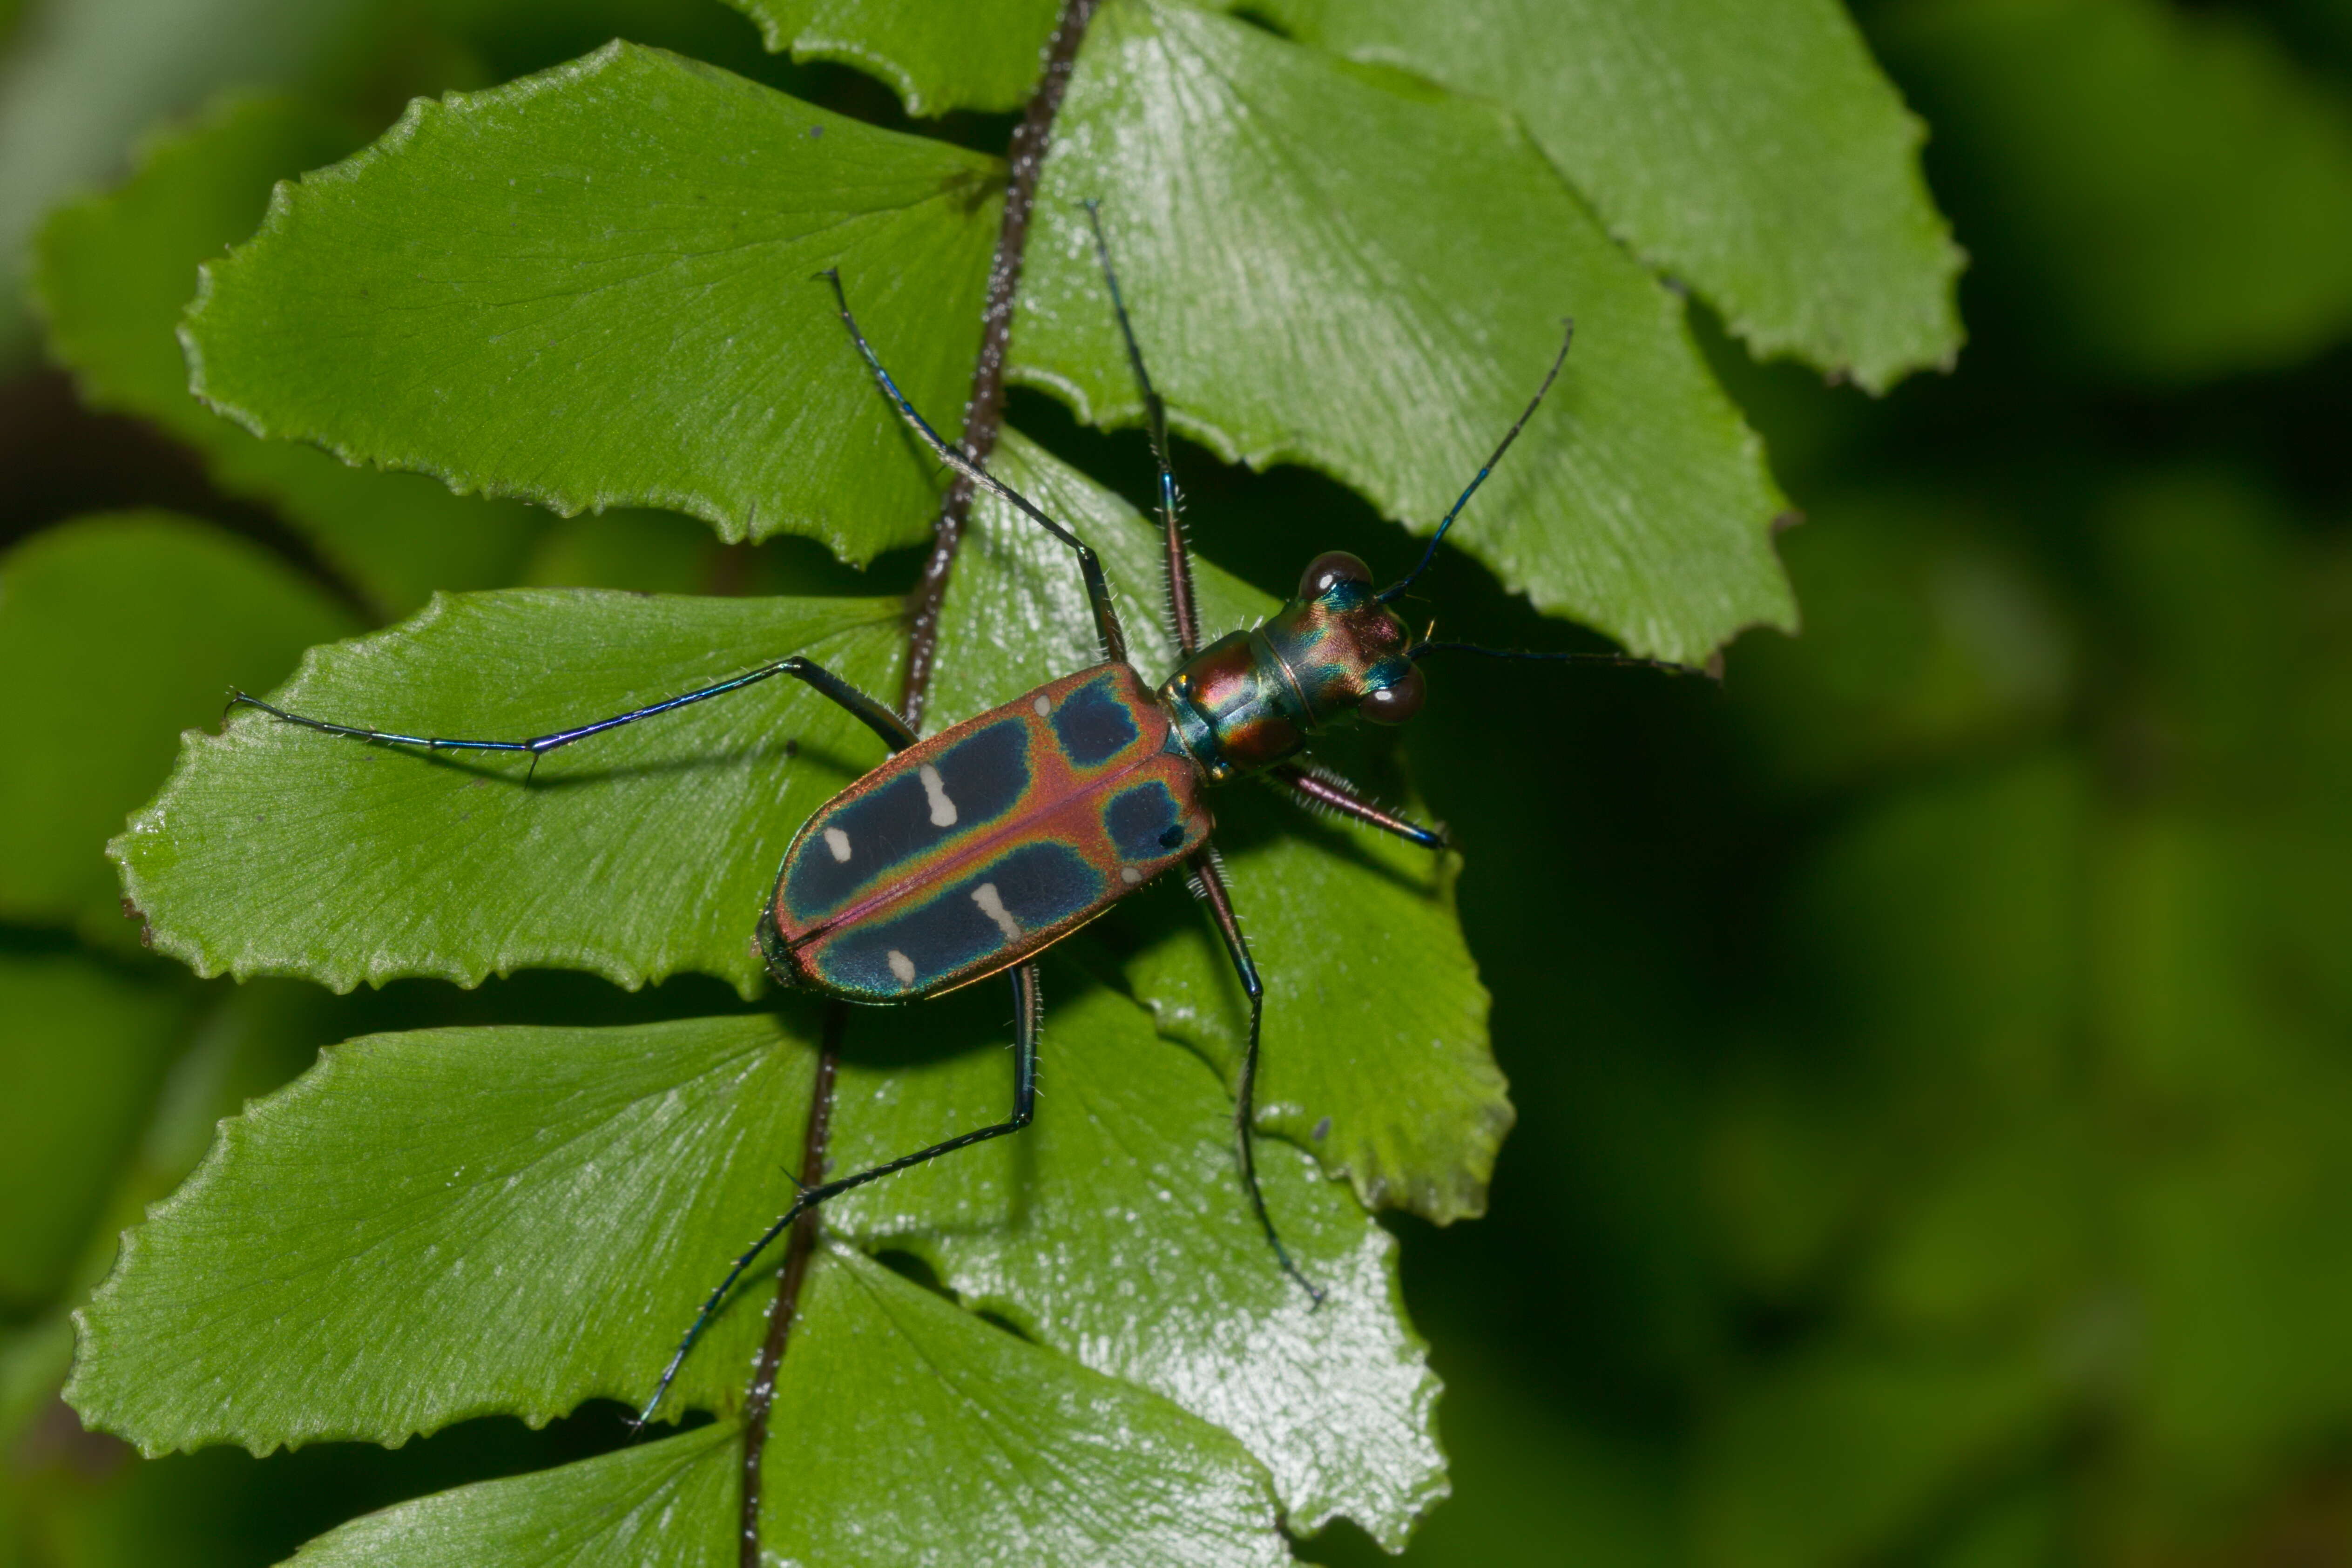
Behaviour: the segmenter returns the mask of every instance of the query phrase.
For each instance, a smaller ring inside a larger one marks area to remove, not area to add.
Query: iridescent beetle
[[[1105,660],[924,740],[892,709],[803,658],[789,657],[715,685],[591,723],[521,741],[449,740],[341,725],[288,712],[238,691],[236,702],[329,734],[428,749],[545,753],[589,736],[785,674],[803,681],[875,731],[894,755],[813,815],[791,844],[756,935],[770,972],[780,984],[862,1004],[909,1003],[1009,970],[1015,999],[1013,1109],[1008,1118],[848,1176],[803,1187],[790,1208],[738,1259],[698,1312],[638,1419],[647,1420],[739,1278],[805,1211],[851,1188],[1026,1126],[1033,1116],[1041,1016],[1035,955],[1148,881],[1181,865],[1213,919],[1250,1003],[1250,1026],[1235,1089],[1240,1174],[1278,1265],[1318,1302],[1320,1292],[1289,1258],[1259,1192],[1250,1136],[1264,991],[1213,851],[1205,789],[1244,775],[1265,774],[1306,802],[1433,849],[1443,836],[1382,810],[1332,777],[1294,762],[1314,734],[1354,715],[1388,725],[1409,720],[1424,700],[1418,658],[1442,648],[1500,652],[1415,639],[1391,605],[1431,562],[1446,531],[1543,400],[1567,355],[1572,325],[1537,394],[1442,521],[1412,573],[1382,590],[1356,555],[1328,552],[1307,565],[1295,597],[1265,623],[1201,647],[1189,560],[1168,453],[1164,405],[1148,379],[1094,205],[1087,205],[1098,255],[1146,413],[1158,468],[1169,606],[1182,664],[1156,689],[1134,668],[1098,559],[1082,541],[939,436],[900,392],[856,326],[836,272],[824,272],[852,341],[904,419],[940,458],[1045,529],[1076,552]]]

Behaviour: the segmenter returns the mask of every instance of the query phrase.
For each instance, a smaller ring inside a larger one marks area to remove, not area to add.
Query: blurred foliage
[[[1723,689],[1627,672],[1438,664],[1408,746],[1418,790],[1465,845],[1459,908],[1520,1119],[1477,1226],[1402,1225],[1406,1295],[1449,1386],[1439,1414],[1456,1491],[1414,1537],[1404,1564],[2326,1564],[2352,1550],[2352,489],[2339,449],[2351,401],[2352,12],[2336,0],[1883,0],[1855,6],[1869,42],[1933,131],[1927,174],[1975,264],[1961,290],[1973,342],[1955,374],[1870,400],[1785,366],[1760,368],[1708,317],[1699,338],[1807,521],[1780,540],[1807,626],[1737,644]],[[0,665],[21,705],[0,769],[0,1565],[266,1564],[352,1515],[480,1479],[558,1487],[621,1436],[606,1405],[536,1431],[494,1416],[390,1451],[331,1442],[259,1461],[230,1451],[138,1462],[56,1402],[70,1346],[62,1315],[106,1273],[119,1231],[194,1168],[218,1119],[309,1065],[318,1046],[373,1031],[515,1022],[602,1026],[729,1012],[731,991],[689,979],[629,996],[583,976],[525,976],[463,994],[421,980],[342,998],[293,982],[204,983],[139,952],[110,917],[97,839],[162,781],[177,728],[208,721],[218,686],[403,600],[335,550],[297,494],[240,480],[194,410],[111,391],[77,352],[82,392],[205,452],[212,520],[101,517],[47,529],[0,559]],[[225,35],[265,60],[186,46],[223,6],[33,0],[0,67],[0,235],[12,247],[68,184],[128,171],[131,140],[222,82],[297,82],[364,135],[415,90],[488,85],[626,33],[897,124],[862,78],[763,60],[751,26],[713,7],[438,0],[332,34],[329,6],[293,27],[251,0]],[[861,584],[797,541],[724,547],[680,519],[622,513],[542,521],[483,578],[668,591],[840,592]],[[1410,542],[1346,490],[1295,469],[1254,476],[1182,450],[1196,540],[1257,592],[1285,593],[1303,559],[1336,542],[1400,560]],[[116,626],[40,587],[57,560],[130,530],[171,539],[192,619]],[[1430,585],[1447,625],[1498,645],[1584,647],[1458,554]],[[1149,455],[1024,393],[1013,419],[1045,448],[1142,500]],[[759,5],[771,37],[821,58],[840,6]],[[911,1264],[985,1296],[1010,1266],[957,1239]],[[932,1300],[847,1260],[822,1275],[845,1303]],[[1343,1523],[1300,1548],[1334,1568],[1390,1559]],[[835,1420],[902,1394],[788,1382]],[[430,1518],[384,1515],[328,1548],[357,1560]],[[122,426],[88,420],[75,439],[122,443]],[[672,1464],[669,1444],[604,1464]]]

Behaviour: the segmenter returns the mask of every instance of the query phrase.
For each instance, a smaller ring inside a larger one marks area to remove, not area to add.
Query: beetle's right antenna
[[[1574,321],[1566,320],[1563,342],[1535,395],[1452,508],[1446,512],[1418,563],[1404,578],[1381,592],[1378,597],[1383,604],[1394,600],[1430,565],[1446,531],[1475,491],[1490,475],[1550,389],[1564,363],[1573,340]]]

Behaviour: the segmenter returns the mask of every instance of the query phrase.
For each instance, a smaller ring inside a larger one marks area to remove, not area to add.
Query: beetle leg
[[[1180,520],[1180,500],[1170,460],[1165,405],[1150,380],[1132,329],[1100,220],[1098,202],[1089,200],[1084,203],[1105,280],[1132,371],[1143,398],[1151,446],[1158,466],[1160,509],[1165,549],[1164,565],[1171,626],[1181,658],[1189,658],[1197,651],[1200,640],[1189,550]]]
[[[1423,826],[1387,812],[1361,796],[1351,784],[1329,773],[1286,763],[1268,771],[1272,779],[1310,810],[1326,810],[1344,816],[1426,848],[1442,849],[1449,843],[1443,829]]]
[[[837,269],[830,268],[817,275],[829,282],[835,295],[840,314],[850,335],[878,383],[918,437],[948,466],[1003,499],[1076,551],[1107,662],[1126,662],[1129,657],[1125,638],[1097,556],[1083,541],[1025,498],[991,474],[969,454],[945,441],[921,416],[897,385],[862,334],[848,306]]]
[[[861,1172],[814,1185],[802,1185],[793,1204],[732,1266],[706,1300],[662,1373],[653,1395],[633,1420],[639,1428],[650,1420],[685,1362],[739,1280],[764,1251],[804,1213],[845,1192],[928,1161],[1024,1128],[1034,1117],[1037,1070],[1037,1045],[1042,1026],[1042,1005],[1036,967],[1033,961],[1010,971],[1015,1001],[1013,1106],[1009,1118]]]
[[[579,726],[522,740],[488,740],[429,737],[338,724],[289,711],[234,689],[229,707],[250,706],[285,721],[332,735],[382,743],[417,746],[428,751],[482,751],[528,753],[532,759],[583,738],[746,688],[780,674],[792,675],[842,707],[875,731],[894,752],[914,743],[915,734],[898,714],[808,658],[793,656],[765,665],[740,676],[645,707]]]
[[[1281,1239],[1265,1203],[1256,1171],[1253,1148],[1254,1086],[1260,1045],[1264,996],[1263,987],[1225,888],[1219,861],[1211,848],[1204,847],[1187,859],[1193,890],[1208,907],[1223,940],[1250,1003],[1250,1026],[1236,1083],[1236,1131],[1242,1176],[1249,1199],[1281,1268],[1319,1305],[1325,1294],[1298,1269]]]

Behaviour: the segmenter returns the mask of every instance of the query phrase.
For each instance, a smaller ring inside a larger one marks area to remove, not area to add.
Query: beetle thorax
[[[1302,583],[1302,593],[1258,627],[1228,635],[1198,652],[1160,688],[1180,741],[1213,783],[1261,770],[1297,754],[1312,734],[1357,715],[1370,700],[1377,707],[1395,707],[1379,699],[1392,689],[1418,693],[1419,677],[1409,657],[1410,635],[1401,619],[1379,599],[1360,562],[1337,553],[1319,558]]]

